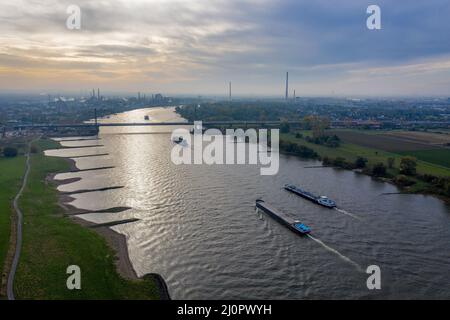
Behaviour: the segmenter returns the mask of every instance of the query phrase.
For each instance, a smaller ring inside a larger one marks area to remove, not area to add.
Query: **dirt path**
[[[28,152],[26,156],[26,170],[23,178],[22,185],[19,191],[15,197],[13,203],[13,207],[16,212],[17,219],[16,236],[17,236],[15,249],[14,256],[11,267],[8,277],[7,286],[7,296],[9,300],[15,300],[14,291],[14,279],[20,257],[22,244],[22,234],[23,214],[18,205],[18,201],[22,194],[24,190],[27,183],[30,170],[30,150],[34,140],[29,143]]]

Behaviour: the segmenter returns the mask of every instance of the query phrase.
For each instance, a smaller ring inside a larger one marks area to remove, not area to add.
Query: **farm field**
[[[399,154],[409,155],[413,156],[420,160],[428,162],[450,168],[450,149],[436,149],[434,150],[422,150],[414,151],[402,152]]]
[[[439,146],[443,146],[450,143],[450,135],[441,133],[424,132],[414,131],[390,131],[383,134],[383,135],[395,137],[401,139],[408,141],[427,144]]]
[[[372,133],[367,133],[362,131],[352,130],[330,130],[328,134],[336,134],[339,138],[345,142],[355,144],[366,147],[378,149],[390,152],[398,152],[424,150],[428,150],[439,149],[445,143],[450,142],[450,139],[445,135],[434,133],[411,132],[401,131],[393,131]]]
[[[280,138],[286,141],[293,142],[310,148],[317,152],[322,157],[336,158],[341,157],[352,162],[356,160],[359,156],[367,158],[369,166],[381,162],[386,164],[389,157],[395,158],[395,163],[394,167],[398,169],[398,166],[402,157],[404,157],[406,153],[410,155],[410,152],[402,153],[404,152],[391,152],[385,151],[379,148],[368,147],[354,143],[343,142],[339,148],[332,148],[307,142],[303,139],[296,138],[294,134],[281,134]],[[417,169],[419,173],[425,174],[430,174],[438,176],[450,176],[450,168],[445,167],[442,165],[432,163],[419,159],[417,162]],[[308,131],[302,131],[302,135],[308,135]],[[445,149],[436,149],[439,150],[447,150]],[[366,135],[370,137],[372,135]]]

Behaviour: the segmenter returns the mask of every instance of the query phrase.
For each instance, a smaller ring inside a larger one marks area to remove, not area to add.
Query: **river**
[[[75,158],[78,169],[114,166],[103,170],[58,174],[57,179],[80,177],[79,181],[58,187],[62,192],[124,185],[122,189],[75,194],[72,205],[81,209],[96,210],[126,205],[132,209],[119,213],[98,213],[79,216],[92,222],[103,222],[138,217],[138,222],[112,227],[117,231],[126,235],[130,258],[138,276],[154,272],[163,275],[173,299],[408,299],[450,298],[450,207],[437,198],[422,195],[382,194],[398,192],[397,187],[351,171],[329,168],[304,168],[321,164],[316,161],[307,161],[291,156],[280,155],[280,172],[274,176],[261,176],[259,167],[254,165],[174,165],[169,158],[173,143],[170,138],[171,127],[103,127],[98,137],[102,140],[68,141],[61,140],[62,145],[80,148],[47,151],[47,155],[67,157],[108,153],[103,156]],[[312,227],[312,238],[298,236],[266,215],[255,212],[255,201],[258,197]],[[149,115],[151,121],[171,121],[180,119],[170,107],[138,110],[112,116],[101,121],[119,121],[142,122],[145,115]],[[336,201],[340,210],[332,210],[320,207],[281,189],[285,183],[295,184],[317,194],[324,194]],[[381,290],[368,290],[366,268],[370,265],[378,265],[381,271]],[[101,143],[103,147],[82,147]]]

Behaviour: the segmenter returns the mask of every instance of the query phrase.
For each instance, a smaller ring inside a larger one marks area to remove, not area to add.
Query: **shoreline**
[[[323,166],[315,167],[310,167],[307,169],[316,168],[331,168],[340,170],[344,170],[352,172],[356,174],[360,174],[371,178],[376,181],[386,183],[396,187],[401,192],[391,193],[394,194],[415,195],[430,196],[435,198],[445,203],[446,204],[450,204],[450,198],[440,194],[424,190],[412,191],[407,187],[401,185],[395,182],[392,178],[384,177],[378,177],[366,172],[361,169],[352,169],[334,166],[325,165],[321,159],[316,159],[306,158],[298,155],[294,153],[284,152],[280,150],[280,154],[296,157],[303,160],[312,160],[321,162]],[[381,195],[386,195],[385,193]]]
[[[145,274],[142,278],[138,277],[129,256],[127,241],[126,236],[108,227],[91,228],[97,224],[76,216],[80,214],[93,213],[87,210],[79,209],[67,203],[74,199],[66,194],[61,193],[57,188],[59,186],[75,182],[80,180],[80,178],[73,178],[62,180],[55,180],[56,173],[52,173],[47,177],[46,182],[50,182],[55,188],[58,194],[58,198],[57,205],[63,209],[63,215],[69,218],[75,223],[83,227],[88,228],[96,232],[105,239],[107,243],[112,249],[115,254],[115,261],[116,269],[120,276],[126,279],[135,281],[149,278],[153,279],[159,290],[160,300],[171,300],[167,285],[165,281],[161,275],[154,273]],[[73,159],[70,158],[60,157],[70,165],[70,172],[75,172],[79,171]]]

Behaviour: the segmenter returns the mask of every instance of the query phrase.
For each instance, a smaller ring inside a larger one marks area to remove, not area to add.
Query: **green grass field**
[[[450,168],[450,149],[438,149],[434,150],[422,150],[414,151],[402,152],[399,154],[410,155],[415,157],[418,159],[431,163],[449,168]]]
[[[133,281],[123,279],[118,273],[114,261],[114,253],[103,238],[92,230],[81,226],[75,223],[69,218],[62,215],[62,210],[57,204],[57,192],[54,186],[45,180],[47,175],[54,172],[62,172],[68,170],[68,165],[65,159],[46,157],[41,153],[31,155],[31,169],[28,183],[19,204],[24,212],[24,234],[22,254],[15,282],[15,291],[17,299],[159,299],[159,293],[156,285],[152,279]],[[67,275],[66,270],[69,265],[78,265],[81,269],[81,290],[68,290],[66,286]],[[41,140],[37,142],[40,150],[57,147],[56,143],[48,140]]]
[[[5,258],[9,247],[11,226],[11,218],[14,212],[12,206],[12,202],[20,187],[25,168],[25,157],[20,156],[15,158],[6,158],[0,157],[0,269],[3,270]]]
[[[372,165],[378,162],[386,164],[389,157],[395,158],[395,167],[399,166],[401,158],[405,156],[397,153],[393,153],[349,143],[341,143],[341,146],[337,148],[332,148],[307,142],[303,139],[296,138],[294,134],[281,134],[280,138],[284,140],[297,143],[313,149],[322,157],[336,158],[340,157],[344,158],[348,161],[355,161],[359,155],[368,159],[368,164]],[[424,161],[418,160],[417,167],[418,172],[423,174],[426,173],[438,176],[450,176],[450,169],[439,165]],[[310,134],[305,131],[301,133],[304,135]]]
[[[414,139],[415,135],[419,134],[414,132],[388,131],[360,130],[344,129],[339,130],[329,130],[327,134],[335,134],[339,136],[343,142],[349,143],[364,147],[396,153],[405,151],[420,150],[427,150],[436,149],[440,147],[423,140]],[[428,138],[432,141],[434,139]]]

